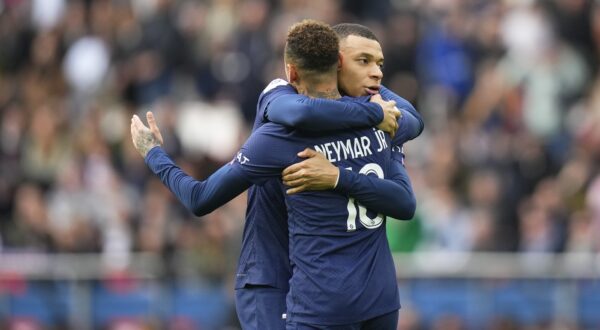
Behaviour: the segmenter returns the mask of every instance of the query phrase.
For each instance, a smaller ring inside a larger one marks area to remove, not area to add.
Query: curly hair
[[[288,32],[286,40],[285,54],[286,58],[294,62],[300,70],[315,72],[321,72],[330,70],[338,62],[339,44],[339,38],[329,25],[315,20],[306,19],[291,26]]]

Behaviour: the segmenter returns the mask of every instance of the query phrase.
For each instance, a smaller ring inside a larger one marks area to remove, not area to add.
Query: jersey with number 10
[[[285,196],[288,209],[289,251],[292,274],[287,300],[288,318],[293,321],[327,325],[337,325],[358,322],[396,310],[400,307],[394,265],[386,237],[384,216],[368,210],[348,196],[331,191],[318,191]],[[233,167],[254,184],[263,184],[275,177],[280,177],[282,169],[300,160],[296,154],[308,147],[324,153],[333,164],[350,171],[382,178],[394,176],[389,137],[381,131],[374,128],[338,131],[325,134],[308,133],[279,125],[268,123],[256,130],[240,151]],[[280,182],[280,190],[285,189]]]

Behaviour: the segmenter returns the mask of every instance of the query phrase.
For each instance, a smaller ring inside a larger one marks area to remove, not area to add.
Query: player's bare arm
[[[137,115],[133,115],[131,122],[131,133],[132,139],[135,149],[139,152],[142,157],[146,157],[149,150],[156,146],[159,146],[163,144],[163,139],[152,112],[146,112],[146,118],[148,122],[149,128],[145,126],[141,120]]]
[[[335,188],[339,175],[339,168],[335,166],[320,153],[312,149],[308,148],[297,154],[298,156],[307,159],[299,163],[294,164],[286,168],[282,173],[282,177],[283,183],[291,188],[287,190],[287,194],[293,194],[309,190],[329,190]]]

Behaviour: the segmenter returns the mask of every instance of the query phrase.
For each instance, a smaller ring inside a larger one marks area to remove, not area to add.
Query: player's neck
[[[340,93],[337,87],[337,81],[331,82],[324,82],[317,84],[300,84],[296,86],[298,93],[309,96],[314,98],[337,99],[341,97]]]

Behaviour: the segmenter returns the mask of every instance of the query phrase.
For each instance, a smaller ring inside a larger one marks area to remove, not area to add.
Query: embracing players
[[[195,181],[184,174],[172,163],[160,148],[154,148],[146,155],[149,149],[159,144],[160,134],[151,116],[149,122],[153,132],[145,130],[137,117],[131,122],[135,146],[145,156],[149,165],[184,203],[198,214],[209,212],[248,187],[251,183],[266,184],[275,182],[270,192],[282,194],[281,182],[276,182],[282,169],[298,160],[296,153],[308,147],[319,149],[328,155],[342,168],[352,167],[355,172],[344,170],[338,171],[339,181],[334,192],[306,193],[288,196],[290,235],[289,247],[293,272],[288,300],[288,328],[340,326],[347,328],[380,322],[394,323],[399,305],[393,265],[385,237],[384,218],[380,214],[370,213],[364,207],[399,218],[410,218],[414,209],[414,198],[399,153],[392,155],[389,137],[374,129],[338,131],[328,134],[319,134],[268,124],[258,129],[242,149],[234,163],[224,167],[204,182]],[[332,38],[327,26],[313,22],[305,22],[291,28],[286,49],[288,79],[297,90],[312,96],[338,97],[336,85],[337,57],[337,38]],[[267,258],[244,263],[240,258],[240,270],[247,270],[244,288],[277,289],[289,268],[286,254],[279,249],[274,261]],[[263,219],[273,207],[273,200],[257,200],[250,198],[248,215],[254,207],[264,211],[254,214],[254,226],[245,230],[244,239],[269,245],[276,250],[288,242],[280,236],[279,241],[257,240],[249,232],[278,231],[278,227],[264,228],[269,222]],[[275,110],[277,89],[291,88],[288,84],[274,85],[261,96],[259,108],[263,113],[256,121],[265,121]],[[369,68],[371,60],[378,62],[378,56],[369,56],[368,52],[356,54],[355,62]],[[374,83],[364,87],[363,92],[375,92],[382,78],[376,74],[371,79]],[[262,329],[271,328],[267,325],[260,323],[248,326]],[[267,276],[261,277],[261,272],[275,274],[274,282]],[[361,174],[369,174],[394,180],[388,181]],[[237,306],[240,314],[251,312]],[[249,321],[259,322],[257,313]],[[255,308],[259,301],[249,303],[250,308]],[[238,298],[237,304],[243,305],[247,302]],[[266,260],[271,266],[256,262]],[[418,135],[422,126],[413,130]],[[278,304],[272,296],[271,305]],[[279,224],[283,232],[286,224]],[[271,224],[282,219],[271,219]]]

